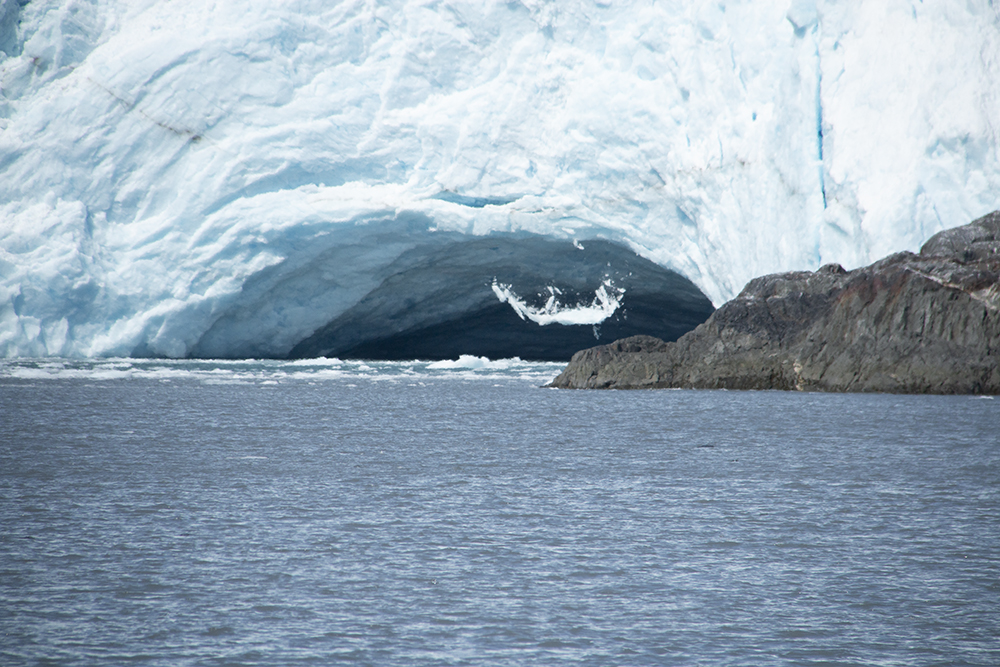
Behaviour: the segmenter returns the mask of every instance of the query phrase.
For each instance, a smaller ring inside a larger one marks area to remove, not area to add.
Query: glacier
[[[297,344],[287,354],[294,358],[353,358],[391,360],[442,360],[468,355],[493,359],[518,357],[523,360],[569,361],[576,351],[642,333],[671,342],[706,321],[714,310],[711,301],[689,280],[615,243],[594,239],[583,244],[538,235],[496,234],[481,236],[437,232],[438,245],[422,245],[404,253],[387,269],[388,277],[356,304]],[[191,357],[252,357],[265,353],[248,340],[238,347],[233,333],[239,330],[224,318],[201,338]]]
[[[690,279],[719,306],[756,275],[838,262],[850,268],[920,244],[935,233],[1000,208],[1000,7],[991,0],[517,1],[374,0],[310,1],[0,0],[0,353],[4,356],[189,356],[211,330],[214,349],[253,349],[263,356],[281,356],[381,285],[396,258],[445,234],[479,237],[494,233],[615,242]]]

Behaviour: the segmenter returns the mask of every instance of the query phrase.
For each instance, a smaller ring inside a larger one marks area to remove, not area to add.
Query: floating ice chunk
[[[443,360],[431,363],[427,365],[427,369],[440,370],[465,369],[479,369],[502,370],[510,368],[511,366],[523,363],[520,359],[516,357],[511,359],[491,360],[485,357],[470,355],[460,355],[457,360]]]
[[[588,305],[564,306],[557,300],[562,291],[554,287],[548,287],[550,295],[544,306],[540,308],[531,307],[512,290],[511,285],[493,282],[492,289],[500,301],[509,304],[522,320],[528,319],[542,326],[554,323],[566,325],[596,325],[604,321],[617,310],[625,293],[624,289],[616,288],[608,278],[596,289],[593,301]]]

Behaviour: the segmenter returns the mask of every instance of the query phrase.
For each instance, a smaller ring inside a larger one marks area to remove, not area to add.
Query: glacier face
[[[1000,9],[990,0],[833,0],[477,2],[422,0],[319,2],[95,0],[0,0],[0,354],[12,356],[188,355],[210,329],[278,357],[379,286],[395,258],[441,234],[533,233],[568,239],[608,238],[690,278],[718,305],[755,275],[837,261],[851,268],[900,249],[914,249],[933,234],[1000,207]]]
[[[430,247],[423,245],[403,254],[390,268],[391,275],[361,301],[293,347],[288,356],[384,359],[455,359],[463,354],[494,359],[516,357],[533,360],[568,361],[576,351],[641,333],[672,342],[707,320],[714,310],[710,301],[691,281],[612,242],[590,239],[585,244],[541,236],[507,235],[472,236],[440,232],[435,236],[444,243]],[[261,354],[252,348],[235,348],[231,330],[214,337],[211,330],[191,353],[201,357],[235,356],[245,358]],[[511,282],[501,283],[496,276],[503,276]]]

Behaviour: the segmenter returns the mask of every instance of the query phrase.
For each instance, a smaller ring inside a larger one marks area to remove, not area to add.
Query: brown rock
[[[794,272],[764,276],[751,281],[736,298],[720,307],[707,321],[672,344],[641,335],[579,352],[550,386],[569,388],[643,388],[664,387],[924,393],[967,393],[1000,394],[1000,212],[995,212],[964,226],[938,233],[923,246],[919,255],[907,252],[894,254],[866,267],[850,271],[831,263],[814,272]]]

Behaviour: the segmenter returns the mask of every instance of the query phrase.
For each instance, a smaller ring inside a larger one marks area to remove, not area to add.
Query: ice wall
[[[836,261],[853,267],[900,249],[915,249],[932,234],[1000,207],[1000,9],[989,0],[621,2],[262,1],[0,0],[0,355],[186,355],[218,320],[240,322],[233,335],[267,341],[277,356],[378,286],[393,258],[443,232],[521,231],[575,239],[599,237],[625,242],[642,255],[688,276],[719,305],[755,275]]]

